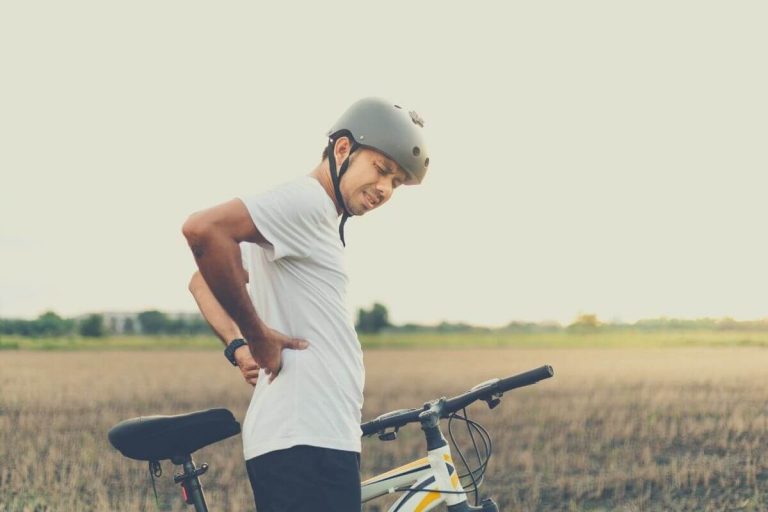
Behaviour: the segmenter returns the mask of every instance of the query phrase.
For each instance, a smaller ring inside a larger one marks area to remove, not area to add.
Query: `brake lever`
[[[481,398],[481,400],[485,401],[490,409],[494,409],[499,404],[501,400],[502,393],[493,393],[485,398]],[[469,391],[474,391],[486,387],[491,387],[499,382],[500,378],[493,378],[476,385]]]
[[[379,440],[384,441],[392,441],[397,439],[397,434],[399,430],[399,427],[395,427],[393,430],[388,432],[385,430],[379,431],[378,436]]]

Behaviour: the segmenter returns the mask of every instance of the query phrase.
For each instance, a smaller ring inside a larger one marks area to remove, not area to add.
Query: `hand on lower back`
[[[302,350],[305,349],[310,345],[307,341],[299,338],[292,338],[273,329],[268,328],[265,334],[258,339],[248,338],[249,347],[253,358],[255,362],[259,367],[264,369],[269,378],[270,382],[276,378],[282,367],[282,349]]]

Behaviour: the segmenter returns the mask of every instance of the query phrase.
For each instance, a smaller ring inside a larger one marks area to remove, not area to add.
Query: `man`
[[[318,166],[310,174],[259,195],[234,200],[190,216],[183,229],[199,268],[189,285],[202,313],[227,346],[225,354],[255,388],[242,430],[246,465],[259,512],[360,511],[359,461],[364,372],[361,348],[345,305],[347,278],[344,267],[344,224],[350,216],[363,215],[387,202],[398,185],[421,183],[430,162],[423,138],[423,120],[415,113],[374,97],[355,102],[329,131],[329,143]]]

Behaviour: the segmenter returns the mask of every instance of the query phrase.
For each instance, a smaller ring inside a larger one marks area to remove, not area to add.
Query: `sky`
[[[416,110],[424,119],[430,157],[430,169],[422,186],[400,188],[388,205],[346,224],[350,310],[382,302],[396,323],[454,321],[501,326],[513,320],[569,322],[582,313],[596,313],[601,319],[629,321],[658,316],[768,318],[768,243],[765,238],[768,111],[766,4],[762,2],[502,2],[479,4],[437,2],[215,2],[72,2],[3,2],[0,11],[0,317],[34,317],[48,309],[67,316],[99,311],[195,310],[186,285],[196,267],[180,230],[189,213],[308,174],[318,163],[328,129],[353,100],[375,95]]]

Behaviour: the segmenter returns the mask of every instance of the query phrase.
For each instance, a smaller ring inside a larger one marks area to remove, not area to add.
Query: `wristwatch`
[[[238,338],[231,341],[225,349],[224,352],[225,356],[230,362],[233,366],[237,366],[237,363],[234,354],[237,349],[248,344],[243,338]]]

